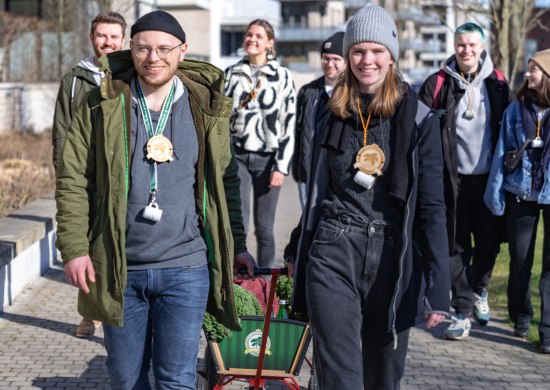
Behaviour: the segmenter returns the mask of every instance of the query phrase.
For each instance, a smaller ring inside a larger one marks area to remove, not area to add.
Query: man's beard
[[[175,69],[169,71],[169,73],[163,73],[162,76],[155,76],[149,75],[141,71],[137,71],[139,78],[148,85],[154,87],[160,87],[166,84],[172,80],[177,70]]]

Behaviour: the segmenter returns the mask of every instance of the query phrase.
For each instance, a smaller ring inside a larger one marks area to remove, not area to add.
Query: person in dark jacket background
[[[503,114],[509,102],[509,88],[507,82],[494,70],[492,62],[484,48],[484,34],[482,28],[473,23],[465,23],[455,30],[455,53],[445,61],[441,71],[430,76],[420,89],[419,97],[427,106],[447,110],[440,125],[444,160],[444,183],[449,247],[451,259],[452,287],[452,306],[456,313],[444,335],[446,339],[457,340],[467,338],[471,327],[470,314],[474,310],[474,316],[480,325],[486,325],[490,318],[487,289],[502,239],[500,219],[492,215],[482,201]]]
[[[84,58],[70,71],[63,76],[59,89],[56,101],[52,131],[53,155],[53,166],[57,170],[63,145],[72,120],[79,105],[84,102],[87,94],[90,90],[98,86],[103,75],[99,68],[99,59],[102,55],[121,50],[123,44],[127,24],[122,16],[115,12],[102,12],[95,17],[91,23],[89,38],[95,55]],[[102,322],[84,318],[75,329],[75,336],[84,338],[94,336],[96,328],[100,326]]]
[[[314,356],[320,389],[397,389],[404,372],[410,327],[426,318],[428,328],[437,325],[448,315],[450,282],[449,261],[446,236],[441,143],[437,117],[417,99],[417,95],[400,77],[395,68],[399,52],[396,24],[382,7],[370,4],[358,11],[347,25],[344,41],[344,50],[347,67],[329,99],[330,115],[316,168],[311,177],[307,200],[299,225],[293,232],[285,253],[289,269],[296,276],[292,305],[293,315],[306,309],[313,329]]]
[[[318,150],[315,144],[321,142],[329,115],[328,104],[329,98],[335,85],[346,66],[343,56],[343,44],[344,32],[337,32],[324,41],[321,47],[321,61],[323,72],[322,76],[303,86],[298,93],[297,102],[297,114],[295,140],[295,150],[292,165],[292,176],[298,184],[301,205],[304,206],[307,194],[307,182],[310,172],[315,170],[315,163],[319,155],[313,155],[311,151]]]

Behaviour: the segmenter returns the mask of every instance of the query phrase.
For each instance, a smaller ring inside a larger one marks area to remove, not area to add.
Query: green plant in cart
[[[277,282],[276,290],[276,294],[278,298],[290,303],[293,292],[293,278],[283,275],[278,277]]]
[[[264,314],[256,297],[253,293],[235,284],[233,286],[234,297],[237,313],[239,317],[244,316],[263,316]],[[231,331],[223,325],[216,321],[214,317],[208,313],[206,313],[203,323],[203,329],[208,338],[214,341],[219,342],[225,338],[231,337]]]

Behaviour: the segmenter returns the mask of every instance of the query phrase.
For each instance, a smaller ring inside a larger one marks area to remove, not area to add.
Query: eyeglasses
[[[159,59],[164,60],[170,57],[173,50],[183,45],[185,43],[182,43],[174,47],[163,46],[155,48],[154,49],[148,46],[135,46],[133,49],[135,55],[139,58],[147,58],[154,50]]]
[[[329,58],[323,57],[321,60],[322,63],[327,64],[331,62],[336,65],[340,64],[340,63],[344,62],[344,59],[342,58]]]

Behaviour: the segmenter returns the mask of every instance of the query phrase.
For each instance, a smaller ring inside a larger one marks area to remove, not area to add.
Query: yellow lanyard
[[[240,104],[239,107],[241,109],[245,108],[250,102],[255,100],[256,98],[257,92],[259,89],[261,85],[261,72],[258,76],[257,83],[256,81],[256,86],[253,88],[251,79],[248,79],[248,81],[250,92]]]
[[[366,124],[365,123],[362,114],[360,104],[360,99],[358,96],[357,101],[357,105],[358,111],[363,129],[364,133],[363,140],[363,146],[367,146],[367,135],[370,122],[371,118],[371,111],[369,110],[368,116]]]
[[[476,71],[474,77],[473,83],[466,88],[468,100],[468,109],[470,112],[472,108],[474,87],[476,82],[477,82],[477,77],[478,73],[476,69]],[[469,80],[467,80],[462,72],[460,72],[460,74],[464,81],[468,83],[470,85]]]
[[[256,93],[261,85],[261,75],[258,75],[258,79],[257,80],[256,85],[253,89],[252,86],[252,84],[250,80],[249,81],[249,86],[251,90],[250,95],[251,99],[255,101]]]

